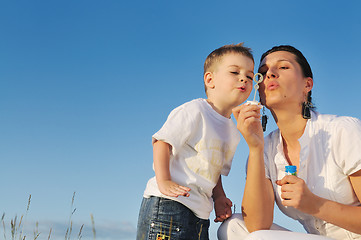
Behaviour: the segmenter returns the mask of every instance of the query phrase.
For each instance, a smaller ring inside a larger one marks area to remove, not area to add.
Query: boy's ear
[[[213,88],[215,87],[213,79],[213,73],[211,72],[206,72],[204,75],[204,83],[207,88]]]

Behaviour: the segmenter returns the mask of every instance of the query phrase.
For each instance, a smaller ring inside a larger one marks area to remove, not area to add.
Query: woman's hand
[[[311,192],[303,180],[295,176],[286,176],[282,179],[275,182],[280,185],[282,193],[281,192],[282,204],[285,206],[291,206],[303,212],[314,216],[325,221],[333,224],[350,231],[361,235],[361,224],[360,220],[361,212],[361,207],[357,206],[346,205],[317,196]],[[353,177],[361,176],[361,170]]]
[[[244,105],[238,106],[232,110],[232,112],[237,122],[237,128],[241,133],[245,139],[249,147],[250,148],[262,146],[262,148],[264,143],[263,130],[261,124],[260,117],[261,119],[260,110],[263,107],[260,105],[250,105],[246,103]]]
[[[321,198],[312,193],[307,186],[304,181],[304,180],[295,176],[289,175],[280,180],[277,180],[276,183],[277,185],[281,186],[281,192],[282,204],[285,206],[290,206],[295,208],[301,211],[312,215],[316,214],[319,210],[322,204],[321,203]]]

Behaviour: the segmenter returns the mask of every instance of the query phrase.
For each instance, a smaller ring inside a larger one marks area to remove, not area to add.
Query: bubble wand
[[[259,105],[261,104],[257,101],[256,100],[256,95],[258,88],[259,90],[259,85],[263,80],[263,75],[259,73],[256,73],[253,78],[253,80],[256,84],[254,86],[255,91],[253,101],[248,101],[246,102],[250,105]],[[257,80],[257,76],[259,76],[258,82]]]

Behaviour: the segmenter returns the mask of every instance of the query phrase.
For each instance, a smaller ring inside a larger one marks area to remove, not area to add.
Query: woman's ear
[[[211,89],[215,87],[213,79],[213,73],[211,72],[206,72],[204,75],[204,83],[206,87]]]
[[[307,77],[306,80],[305,85],[305,89],[306,93],[310,92],[312,90],[313,86],[313,79],[311,77]]]

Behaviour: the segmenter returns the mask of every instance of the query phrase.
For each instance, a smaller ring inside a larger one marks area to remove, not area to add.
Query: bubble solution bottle
[[[289,165],[285,166],[285,169],[286,175],[292,175],[297,176],[297,166],[292,165]]]

